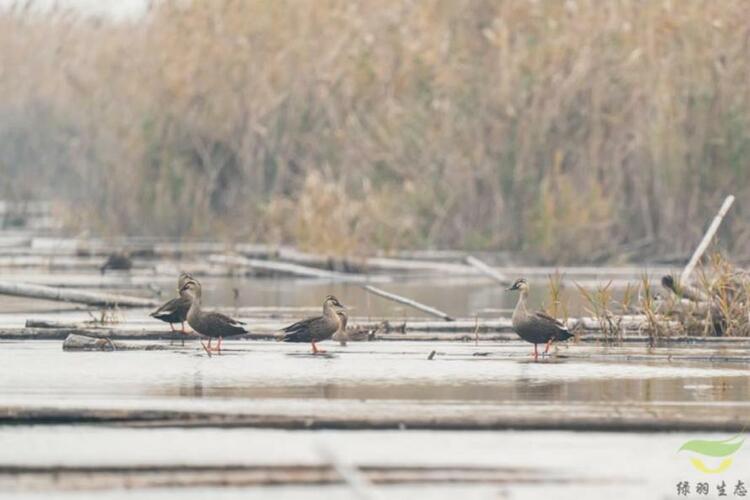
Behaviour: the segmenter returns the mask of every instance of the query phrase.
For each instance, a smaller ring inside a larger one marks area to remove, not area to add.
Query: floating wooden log
[[[72,491],[81,492],[120,490],[138,491],[149,488],[215,488],[219,485],[225,488],[244,488],[264,486],[312,486],[350,484],[360,475],[375,484],[389,485],[402,484],[446,484],[453,485],[462,483],[498,485],[534,483],[539,484],[563,483],[568,485],[575,482],[575,478],[561,476],[553,471],[520,467],[417,465],[346,465],[254,464],[250,465],[238,464],[165,465],[150,464],[146,466],[128,465],[120,466],[102,465],[89,466],[43,465],[3,466],[0,470],[0,479],[5,491],[12,491],[17,486],[24,496],[30,492]],[[349,497],[364,500],[381,497],[367,496],[358,493]],[[352,473],[344,466],[357,471]],[[345,474],[353,478],[348,481]]]
[[[363,285],[363,289],[378,296],[409,306],[436,317],[442,318],[446,321],[454,321],[455,319],[446,313],[437,309],[393,293],[388,292],[370,285]]]
[[[116,423],[122,426],[132,425],[139,428],[180,427],[312,429],[348,429],[352,430],[383,429],[467,430],[544,429],[582,431],[638,432],[693,431],[740,432],[746,425],[746,405],[727,405],[721,413],[710,407],[653,402],[636,404],[586,403],[576,404],[573,412],[569,406],[547,402],[540,404],[519,402],[487,404],[481,406],[481,411],[467,411],[466,405],[446,405],[418,403],[394,405],[388,402],[365,401],[348,403],[344,412],[339,404],[332,407],[325,405],[304,406],[300,411],[290,410],[282,414],[276,405],[255,404],[242,411],[207,411],[145,406],[137,409],[123,408],[52,407],[48,404],[41,406],[0,405],[0,424],[7,425]]]
[[[441,262],[423,261],[412,259],[399,259],[375,257],[366,258],[363,265],[371,272],[377,270],[395,272],[438,272],[459,275],[469,275],[476,274],[476,271],[469,266],[461,264]]]
[[[724,217],[734,202],[735,198],[733,195],[728,195],[725,199],[720,209],[707,230],[703,238],[694,252],[690,260],[684,269],[680,277],[680,283],[687,284],[693,270],[709,245],[720,225]]]
[[[504,286],[511,284],[511,280],[510,280],[504,275],[491,267],[479,259],[475,257],[471,256],[467,256],[465,260],[470,265],[499,283]]]
[[[103,307],[154,307],[160,303],[151,299],[121,295],[67,289],[13,282],[0,281],[0,294],[55,301],[71,302]]]
[[[250,259],[239,256],[213,255],[209,257],[209,262],[229,266],[233,266],[259,269],[276,273],[339,281],[352,281],[356,282],[365,281],[371,281],[371,277],[365,275],[351,274],[325,270],[318,268],[286,262],[254,259]]]
[[[374,320],[363,317],[352,317],[349,321],[348,335],[351,340],[371,340],[456,341],[473,340],[475,333],[480,340],[517,340],[509,318],[503,318],[490,320],[467,318],[450,321],[427,321],[414,318],[405,320]],[[73,333],[95,337],[108,337],[114,339],[159,339],[163,340],[182,339],[183,334],[160,328],[154,320],[132,320],[118,324],[83,323],[29,319],[25,328],[11,327],[0,328],[0,339],[63,339],[69,334]],[[612,318],[612,322],[618,330],[619,336],[614,339],[602,333],[600,320],[592,317],[571,318],[567,320],[568,327],[586,340],[617,341],[631,339],[636,342],[652,338],[647,334],[653,326],[645,315],[626,315]],[[288,324],[289,320],[281,318],[248,318],[241,314],[240,319],[246,322],[251,332],[235,338],[253,340],[278,340],[279,330]],[[682,331],[678,322],[667,317],[658,316],[659,326],[668,331]],[[197,339],[198,335],[190,332],[188,338]]]

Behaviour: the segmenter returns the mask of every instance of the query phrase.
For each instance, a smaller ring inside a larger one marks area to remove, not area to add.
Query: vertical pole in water
[[[728,195],[724,201],[719,211],[713,220],[700,243],[693,254],[690,260],[684,269],[680,277],[680,283],[686,284],[694,268],[700,259],[710,243],[719,227],[724,217],[732,205],[735,199],[734,195]]]

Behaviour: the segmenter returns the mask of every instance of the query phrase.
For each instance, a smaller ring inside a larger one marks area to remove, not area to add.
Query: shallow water
[[[207,357],[196,341],[161,351],[63,352],[59,341],[0,341],[0,407],[76,409],[143,409],[273,415],[382,415],[421,412],[437,416],[478,415],[499,411],[533,416],[536,411],[574,415],[594,409],[604,416],[634,408],[703,415],[714,419],[750,417],[750,352],[747,345],[607,348],[572,344],[558,346],[555,357],[531,363],[529,345],[520,341],[467,343],[393,342],[351,343],[346,347],[324,342],[331,357],[310,357],[304,344],[229,340],[222,356]],[[727,435],[707,433],[649,433],[533,431],[292,431],[244,428],[132,428],[106,425],[0,426],[0,495],[4,498],[34,498],[51,494],[47,484],[2,473],[2,467],[110,466],[327,464],[322,448],[353,465],[386,465],[523,467],[536,471],[532,479],[513,474],[501,483],[401,484],[368,486],[368,498],[604,498],[674,498],[676,481],[689,480],[694,484],[707,478],[691,468],[686,455],[675,452],[687,438],[726,439]],[[356,285],[303,280],[206,279],[207,305],[233,305],[233,287],[239,288],[238,306],[317,306],[324,294],[334,293],[361,315],[419,316],[419,313],[367,294]],[[54,491],[54,498],[300,498],[355,498],[352,489],[344,485],[253,487],[211,486],[89,490],[84,482],[68,492]],[[470,316],[484,308],[511,308],[516,297],[488,282],[451,278],[377,284],[383,288],[418,299],[458,316]],[[28,300],[3,301],[3,311],[19,311],[0,318],[6,324],[22,325],[26,317],[75,320],[88,317],[86,312],[42,314]],[[733,484],[749,470],[750,452],[739,451],[732,469],[710,481]],[[569,285],[566,295],[571,312],[584,309]],[[144,319],[146,311],[120,311],[129,320]],[[540,283],[533,298],[537,305],[547,299]],[[706,361],[711,358],[731,358],[732,362]]]
[[[0,351],[0,365],[5,373],[0,382],[0,393],[5,399],[22,397],[30,401],[77,397],[105,400],[121,397],[202,399],[207,398],[264,399],[325,399],[451,401],[476,402],[500,401],[595,402],[602,401],[643,402],[666,401],[733,402],[744,401],[750,390],[750,370],[743,364],[710,363],[703,361],[607,361],[565,357],[586,348],[572,345],[559,348],[557,357],[537,363],[530,362],[528,344],[520,342],[441,343],[399,342],[352,343],[345,348],[326,341],[330,359],[307,356],[308,345],[270,342],[225,340],[223,355],[208,358],[195,340],[169,351],[63,352],[58,341],[3,342]],[[690,349],[676,348],[656,350],[628,348],[628,352],[676,354]],[[438,352],[432,362],[426,359],[433,348]]]
[[[0,347],[0,405],[48,408],[151,409],[296,415],[426,411],[436,414],[479,414],[499,408],[550,409],[564,413],[579,412],[585,403],[610,410],[638,405],[674,405],[677,412],[701,410],[719,416],[738,411],[750,415],[748,371],[744,365],[690,361],[594,361],[573,356],[577,350],[597,352],[603,356],[614,349],[571,346],[559,349],[557,358],[530,363],[528,345],[520,342],[466,344],[403,342],[352,343],[344,348],[327,341],[330,357],[307,356],[305,345],[250,341],[226,341],[226,355],[207,357],[195,341],[168,351],[62,352],[60,341],[1,342]],[[544,431],[288,431],[267,429],[177,428],[142,429],[103,425],[0,426],[0,467],[126,467],[304,464],[325,463],[330,452],[345,462],[361,466],[420,466],[523,467],[535,471],[531,480],[515,472],[501,483],[401,484],[368,486],[369,498],[593,498],[665,498],[673,494],[677,481],[704,479],[677,450],[686,439],[730,437],[712,433],[607,433]],[[209,486],[90,490],[91,482],[64,484],[76,491],[54,492],[54,498],[219,498],[355,498],[351,489],[345,485],[235,487]],[[0,492],[4,498],[39,498],[58,484],[0,473]],[[738,481],[750,463],[745,453],[738,452],[734,467],[720,477],[728,483]],[[626,348],[644,355],[690,350],[686,348],[656,349]],[[439,352],[431,362],[426,359],[432,348]]]
[[[203,300],[207,307],[219,306],[238,307],[267,306],[271,307],[292,306],[320,307],[325,296],[333,293],[358,316],[418,317],[425,316],[422,312],[367,293],[358,283],[346,283],[315,279],[282,279],[241,277],[231,278],[206,277],[201,279],[204,289]],[[373,283],[378,287],[432,306],[456,317],[472,317],[478,314],[485,317],[508,316],[517,299],[517,293],[505,291],[503,287],[483,277],[432,276]],[[47,283],[57,286],[72,283],[82,283],[81,289],[86,289],[84,283],[97,283],[97,287],[90,290],[153,297],[153,292],[145,287],[146,283],[161,290],[160,300],[167,300],[176,295],[174,279],[162,276],[137,276],[121,275],[116,289],[100,288],[99,284],[111,283],[114,277],[93,274],[11,275],[0,273],[0,279]],[[576,286],[579,282],[592,285],[592,277],[565,276],[558,315],[578,315],[586,312],[586,304]],[[61,303],[6,297],[0,303],[0,312],[32,312],[44,309],[69,309],[77,307]],[[536,307],[550,304],[548,277],[541,275],[531,279],[531,304]],[[615,299],[623,294],[622,281],[612,287]],[[639,283],[639,276],[629,276],[633,284]],[[133,289],[122,288],[129,282],[133,283]],[[609,277],[605,276],[599,282],[605,285]]]

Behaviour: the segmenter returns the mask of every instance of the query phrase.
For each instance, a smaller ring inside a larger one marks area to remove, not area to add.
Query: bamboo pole
[[[83,291],[20,283],[0,281],[0,295],[7,295],[47,300],[87,304],[93,306],[145,307],[154,307],[160,303],[151,299],[121,295]]]
[[[446,313],[437,309],[399,295],[388,292],[370,285],[363,285],[363,289],[371,293],[387,299],[396,302],[409,306],[436,317],[442,318],[446,321],[455,321],[455,319]]]
[[[499,283],[504,286],[510,285],[510,280],[504,275],[500,273],[479,259],[470,255],[465,258],[466,263]]]
[[[680,277],[680,283],[687,283],[688,280],[693,270],[709,245],[720,225],[724,217],[731,207],[735,200],[734,195],[728,195],[725,199],[719,211],[713,220],[700,243],[693,254],[690,260],[684,269]]]

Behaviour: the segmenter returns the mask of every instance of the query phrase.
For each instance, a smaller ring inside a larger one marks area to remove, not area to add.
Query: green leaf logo
[[[679,451],[688,450],[705,456],[716,457],[726,457],[735,453],[744,443],[744,438],[738,440],[740,441],[733,442],[741,436],[737,435],[725,440],[720,441],[702,440],[691,440],[683,444]]]
[[[740,433],[728,439],[719,441],[707,440],[692,440],[688,441],[681,446],[678,452],[685,450],[690,451],[708,457],[720,458],[725,457],[717,467],[712,468],[708,466],[700,459],[695,457],[691,457],[691,463],[695,469],[701,472],[709,474],[713,474],[725,471],[732,465],[732,458],[728,458],[737,451],[743,444],[745,439],[740,437]]]

